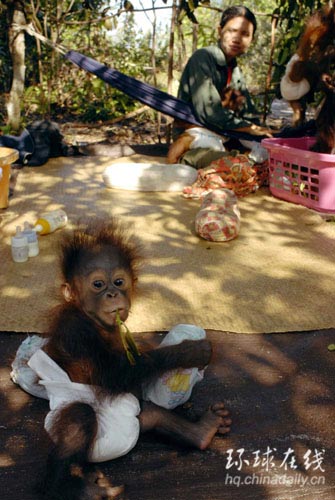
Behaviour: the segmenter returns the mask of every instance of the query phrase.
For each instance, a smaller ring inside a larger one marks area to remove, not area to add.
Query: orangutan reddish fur
[[[135,356],[135,364],[130,363],[122,344],[117,319],[127,320],[138,274],[139,251],[135,239],[114,220],[102,221],[93,220],[91,224],[78,228],[63,240],[61,255],[61,265],[64,282],[62,288],[64,299],[50,325],[45,351],[69,376],[72,382],[88,384],[97,391],[97,401],[105,394],[111,396],[130,392],[140,401],[141,411],[138,416],[141,432],[154,430],[163,434],[173,441],[203,449],[208,446],[216,433],[224,434],[229,431],[230,420],[222,402],[212,405],[197,422],[191,422],[175,413],[141,400],[142,383],[156,378],[165,372],[177,368],[205,367],[210,361],[212,348],[208,340],[186,340],[177,345],[149,349]],[[87,465],[88,455],[96,434],[98,422],[95,411],[88,403],[75,401],[62,408],[52,426],[50,435],[54,444],[49,456],[45,478],[40,487],[41,494],[49,500],[97,500],[116,498],[123,487],[111,487],[108,481],[100,474],[91,474]],[[143,322],[143,332],[147,328]]]
[[[301,60],[295,62],[288,76],[294,82],[299,82],[305,78],[310,83],[311,91],[320,90],[320,81],[324,73],[328,74],[332,63],[335,57],[334,37],[335,29],[335,15],[334,8],[328,5],[317,11],[309,18],[306,24],[305,29],[299,41],[296,52]],[[300,125],[305,121],[306,105],[302,100],[289,101],[293,111],[293,125],[296,126]]]

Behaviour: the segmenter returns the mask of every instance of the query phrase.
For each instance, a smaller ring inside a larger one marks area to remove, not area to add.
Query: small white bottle
[[[22,234],[21,227],[17,226],[16,230],[16,234],[11,238],[11,245],[12,257],[14,262],[21,263],[28,261],[29,251],[28,241],[27,237]]]
[[[68,220],[66,212],[60,209],[59,210],[55,210],[42,214],[35,224],[33,230],[42,235],[48,234],[53,232],[57,229],[65,226]]]
[[[28,241],[28,253],[29,257],[33,257],[38,255],[39,253],[39,248],[38,237],[36,231],[33,230],[30,224],[26,221],[24,223],[24,228],[22,232],[23,236],[26,236]]]

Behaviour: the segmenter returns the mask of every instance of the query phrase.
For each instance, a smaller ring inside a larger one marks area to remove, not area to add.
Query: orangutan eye
[[[124,283],[124,279],[120,278],[119,278],[115,280],[114,280],[113,284],[117,287],[122,287]]]
[[[106,286],[105,285],[104,281],[100,280],[97,280],[93,281],[93,287],[98,290],[99,290]]]

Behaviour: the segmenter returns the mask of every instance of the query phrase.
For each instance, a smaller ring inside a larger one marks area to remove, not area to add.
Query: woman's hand
[[[251,125],[247,127],[243,127],[234,129],[234,131],[242,132],[247,133],[252,135],[261,136],[273,137],[273,132],[271,129],[254,124]]]

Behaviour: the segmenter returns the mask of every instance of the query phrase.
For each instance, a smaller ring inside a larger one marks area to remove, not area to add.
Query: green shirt
[[[246,96],[246,100],[243,110],[237,115],[232,111],[222,106],[221,99],[221,92],[227,85],[228,74],[227,63],[224,53],[219,45],[202,48],[195,51],[188,61],[182,74],[178,93],[178,97],[184,101],[192,105],[195,114],[198,120],[205,125],[214,126],[218,132],[244,127],[250,126],[253,122],[247,119],[246,115],[255,114],[256,112],[249,93],[248,93],[243,75],[236,62],[233,63],[231,81],[229,86],[242,92]]]

